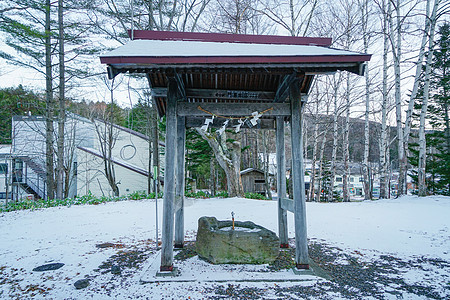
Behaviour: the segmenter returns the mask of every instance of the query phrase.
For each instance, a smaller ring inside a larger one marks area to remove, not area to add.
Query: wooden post
[[[162,234],[162,247],[160,271],[173,271],[173,248],[174,226],[174,207],[176,179],[175,177],[176,169],[176,153],[177,117],[176,113],[177,105],[177,83],[175,78],[169,78],[166,115],[166,135],[164,183],[163,215]]]
[[[185,173],[185,156],[186,122],[185,117],[178,117],[177,122],[177,172],[176,176],[177,180],[176,191],[176,195],[175,200],[177,204],[176,207],[178,207],[175,214],[175,248],[183,248],[184,242],[184,207]]]
[[[276,117],[276,133],[277,175],[277,182],[278,204],[278,217],[280,245],[281,248],[289,248],[288,241],[287,214],[286,210],[282,208],[281,204],[281,200],[286,197],[286,171],[285,152],[284,133],[285,135],[284,127],[285,129],[284,117]]]
[[[296,257],[296,269],[309,269],[308,247],[307,238],[305,188],[304,177],[303,154],[302,118],[303,118],[299,80],[295,80],[290,86],[291,118],[291,131],[292,153],[292,174],[294,209],[295,233]]]

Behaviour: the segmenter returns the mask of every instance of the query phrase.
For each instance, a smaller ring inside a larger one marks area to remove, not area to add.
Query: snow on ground
[[[140,285],[144,264],[140,264],[136,270],[126,270],[119,276],[104,271],[111,257],[120,258],[121,251],[130,251],[147,264],[157,256],[154,245],[155,233],[155,200],[141,200],[82,206],[51,208],[32,211],[19,211],[0,214],[0,298],[15,298],[94,299],[125,298],[172,299],[202,299],[230,295],[237,286],[229,283],[179,282]],[[421,198],[412,195],[397,199],[359,202],[355,203],[307,203],[308,236],[310,241],[320,243],[343,253],[334,263],[344,266],[354,259],[370,263],[389,258],[398,273],[386,275],[415,286],[431,285],[437,297],[450,297],[450,270],[442,267],[450,263],[450,197],[437,196]],[[213,216],[219,219],[230,219],[233,211],[237,221],[249,220],[277,232],[277,202],[237,198],[215,199],[186,199],[185,228],[188,240],[194,240],[198,217]],[[264,298],[271,299],[290,297],[288,292],[297,291],[311,287],[315,282],[294,283],[257,282],[253,283],[239,283],[240,291],[246,291],[258,299],[259,291],[264,291]],[[59,261],[66,264],[57,271],[33,272],[32,269],[40,265]],[[85,289],[76,290],[72,283],[85,277],[90,279],[91,285]],[[322,294],[327,298],[345,297],[332,289],[328,292],[322,288]],[[421,293],[412,288],[400,295],[409,298],[417,298]],[[289,236],[294,237],[293,215],[288,213]],[[392,284],[383,291],[393,290],[387,296],[394,298],[396,287]],[[161,229],[162,211],[162,201],[158,201],[159,219]],[[99,248],[95,245],[114,242],[114,247]],[[409,266],[408,262],[424,262],[417,268]]]

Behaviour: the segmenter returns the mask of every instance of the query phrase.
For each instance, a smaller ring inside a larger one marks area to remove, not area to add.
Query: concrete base
[[[174,244],[174,250],[179,250],[184,248],[184,244],[180,243],[182,244]]]
[[[293,268],[292,269],[294,273],[294,274],[299,275],[315,275],[313,270],[312,268],[306,269],[299,269],[295,267]]]
[[[177,267],[173,267],[173,270],[171,271],[162,271],[156,272],[156,277],[175,277],[180,275],[180,273]]]
[[[327,272],[323,270],[320,266],[311,259],[309,259],[309,268],[307,269],[300,269],[295,267],[292,269],[295,275],[312,275],[317,276],[323,278],[327,280],[331,280],[331,278]]]
[[[172,272],[160,272],[159,267],[161,259],[161,250],[156,255],[152,255],[141,276],[140,283],[173,282],[306,282],[322,280],[316,273],[311,270],[303,270],[297,274],[292,270],[268,271],[267,265],[258,265],[232,264],[214,265],[200,259],[196,256],[182,261],[176,261],[177,269]]]

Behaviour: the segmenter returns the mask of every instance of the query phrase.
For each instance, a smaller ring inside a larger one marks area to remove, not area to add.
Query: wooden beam
[[[164,185],[163,216],[162,237],[161,260],[160,272],[173,271],[173,248],[174,226],[174,210],[175,188],[176,155],[177,119],[176,115],[177,105],[177,98],[178,88],[175,78],[170,78],[169,80],[166,117],[166,143]]]
[[[253,74],[257,73],[264,74],[282,75],[291,74],[295,71],[309,72],[313,72],[317,74],[327,74],[336,72],[338,70],[346,70],[361,75],[361,62],[330,62],[326,63],[294,63],[272,64],[258,64],[254,63],[250,64],[216,64],[212,65],[204,64],[193,64],[191,63],[186,65],[172,64],[165,64],[162,66],[158,64],[128,65],[113,64],[116,73],[122,73],[130,72],[139,73],[160,73],[164,74],[173,73],[174,69],[178,74],[196,74],[200,73],[205,74],[226,73]]]
[[[296,78],[296,74],[294,73],[295,74],[285,75],[284,77],[279,85],[275,95],[274,102],[284,102],[284,100],[288,97],[289,93],[289,89],[291,84]]]
[[[275,96],[275,92],[261,91],[255,91],[233,90],[211,89],[199,89],[189,88],[191,89],[186,89],[185,94],[187,98],[215,99],[232,100],[250,100],[254,101],[261,100],[261,101],[268,100],[273,100]],[[164,87],[152,88],[152,97],[166,97],[167,93],[167,88]]]
[[[275,129],[274,120],[272,119],[260,119],[257,125],[253,127],[249,127],[248,124],[244,123],[244,125],[240,128],[245,128],[268,129]],[[198,128],[204,125],[205,119],[196,117],[198,118],[193,117],[195,118],[187,118],[186,123],[186,127],[189,128],[193,128],[197,127]],[[225,120],[226,119],[220,118],[215,118],[210,126],[212,128],[220,128],[222,127]],[[229,125],[228,123],[227,129],[233,129],[233,126],[238,124],[238,120],[230,120]]]
[[[183,248],[184,242],[184,201],[185,179],[184,177],[185,173],[185,154],[186,126],[186,122],[185,117],[178,117],[177,124],[177,166],[176,195],[175,200],[176,204],[175,217],[175,248]]]
[[[303,131],[302,122],[303,114],[302,110],[303,108],[301,98],[300,85],[297,79],[290,84],[290,98],[292,115],[291,116],[291,134],[292,156],[292,169],[293,191],[294,211],[295,233],[296,257],[296,265],[297,269],[309,269],[308,245],[307,240],[306,207],[306,201],[304,177],[303,154]]]
[[[289,103],[197,103],[179,102],[178,105],[179,109],[178,112],[178,116],[201,117],[206,117],[211,115],[198,108],[201,107],[202,109],[217,115],[229,117],[249,117],[254,111],[261,112],[270,108],[272,110],[265,112],[263,116],[290,116],[290,110]]]
[[[286,181],[285,142],[284,138],[285,132],[285,123],[283,117],[276,117],[276,149],[277,171],[277,182],[278,204],[278,218],[280,245],[283,248],[288,248],[288,239],[287,216],[286,207],[283,207],[283,200],[286,196]]]
[[[281,198],[281,201],[280,201],[282,209],[293,213],[295,212],[294,204],[294,200],[287,198]],[[281,243],[281,238],[280,241]]]
[[[175,76],[175,78],[177,82],[178,91],[182,100],[186,99],[186,93],[184,84],[180,74],[176,73]]]

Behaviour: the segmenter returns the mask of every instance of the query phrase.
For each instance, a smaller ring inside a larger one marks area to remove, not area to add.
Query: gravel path
[[[272,293],[276,295],[275,299],[330,299],[341,298],[352,299],[371,298],[375,299],[398,298],[411,298],[442,299],[450,297],[450,283],[449,278],[450,262],[426,258],[412,258],[406,261],[389,255],[381,255],[374,261],[366,260],[361,253],[356,251],[349,254],[339,248],[330,246],[322,242],[310,241],[309,247],[310,258],[324,270],[329,275],[330,280],[321,281],[309,286],[302,285],[286,287],[274,285]],[[209,299],[260,299],[265,298],[266,290],[244,287],[238,284],[230,284],[226,285],[218,285],[207,292],[216,293]],[[284,257],[295,256],[294,248],[285,252]],[[409,278],[408,274],[414,274],[413,278]],[[426,276],[430,272],[435,276]]]

